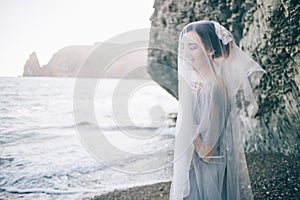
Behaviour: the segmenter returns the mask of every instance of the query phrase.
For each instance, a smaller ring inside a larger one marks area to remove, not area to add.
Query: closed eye
[[[198,44],[194,43],[189,43],[188,46],[190,50],[194,50],[198,49]]]

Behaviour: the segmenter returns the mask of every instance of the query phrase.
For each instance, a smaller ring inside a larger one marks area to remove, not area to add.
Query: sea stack
[[[24,68],[23,76],[39,76],[41,73],[41,67],[37,56],[35,52],[31,53],[28,60],[27,60],[25,65]]]

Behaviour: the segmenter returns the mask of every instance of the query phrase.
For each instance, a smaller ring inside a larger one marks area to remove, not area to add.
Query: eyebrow
[[[199,48],[200,46],[196,43],[192,42],[194,43],[188,43],[188,47],[191,48]]]

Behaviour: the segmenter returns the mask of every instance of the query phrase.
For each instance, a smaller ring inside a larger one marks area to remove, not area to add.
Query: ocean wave
[[[30,175],[26,174],[19,174],[16,180],[11,179],[10,174],[3,174],[4,176],[0,178],[0,192],[6,192],[14,194],[25,194],[36,193],[55,194],[59,195],[60,194],[71,194],[87,192],[92,192],[80,187],[77,182],[77,179],[82,175],[88,175],[98,171],[102,171],[104,169],[108,166],[96,164],[89,167],[83,166],[78,168],[70,169],[70,167],[64,167],[55,171],[50,172],[42,172],[35,174]],[[67,185],[74,184],[76,184],[72,187],[67,187]],[[68,188],[66,189],[57,189],[59,188]],[[26,188],[23,187],[26,186]]]
[[[158,127],[142,126],[134,126],[130,125],[126,126],[117,126],[119,125],[111,126],[101,126],[98,124],[93,123],[85,121],[83,121],[72,125],[61,127],[62,128],[66,129],[71,128],[82,127],[97,128],[104,131],[114,131],[131,130],[139,130],[143,131],[144,130],[155,131],[161,128],[162,127]]]
[[[174,127],[170,127],[170,128],[163,129],[163,131],[161,133],[162,136],[166,136],[175,137],[175,128]]]
[[[9,163],[13,161],[14,161],[15,158],[13,157],[7,156],[9,157],[0,157],[0,166],[7,162],[9,162]]]
[[[74,123],[70,125],[59,127],[62,129],[72,129],[78,127],[90,126],[93,127],[97,126],[96,124],[86,121],[81,121],[83,122],[79,122],[74,124]]]
[[[155,127],[139,126],[108,126],[104,127],[101,127],[101,130],[107,131],[111,131],[126,130],[147,130],[154,131],[160,129],[160,127]]]
[[[0,192],[6,192],[16,194],[26,194],[39,193],[59,195],[63,195],[81,193],[90,192],[92,191],[83,188],[81,189],[72,189],[64,190],[45,188],[36,188],[24,189],[20,189],[16,187],[2,187],[1,189],[0,187]]]

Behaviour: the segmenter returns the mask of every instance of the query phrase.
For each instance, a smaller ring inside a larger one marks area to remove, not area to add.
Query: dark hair
[[[201,40],[207,51],[214,51],[214,53],[211,58],[217,58],[222,57],[226,58],[229,56],[230,52],[230,47],[229,43],[225,46],[216,34],[214,25],[211,21],[206,23],[192,23],[187,26],[185,32],[194,31],[199,35]]]

